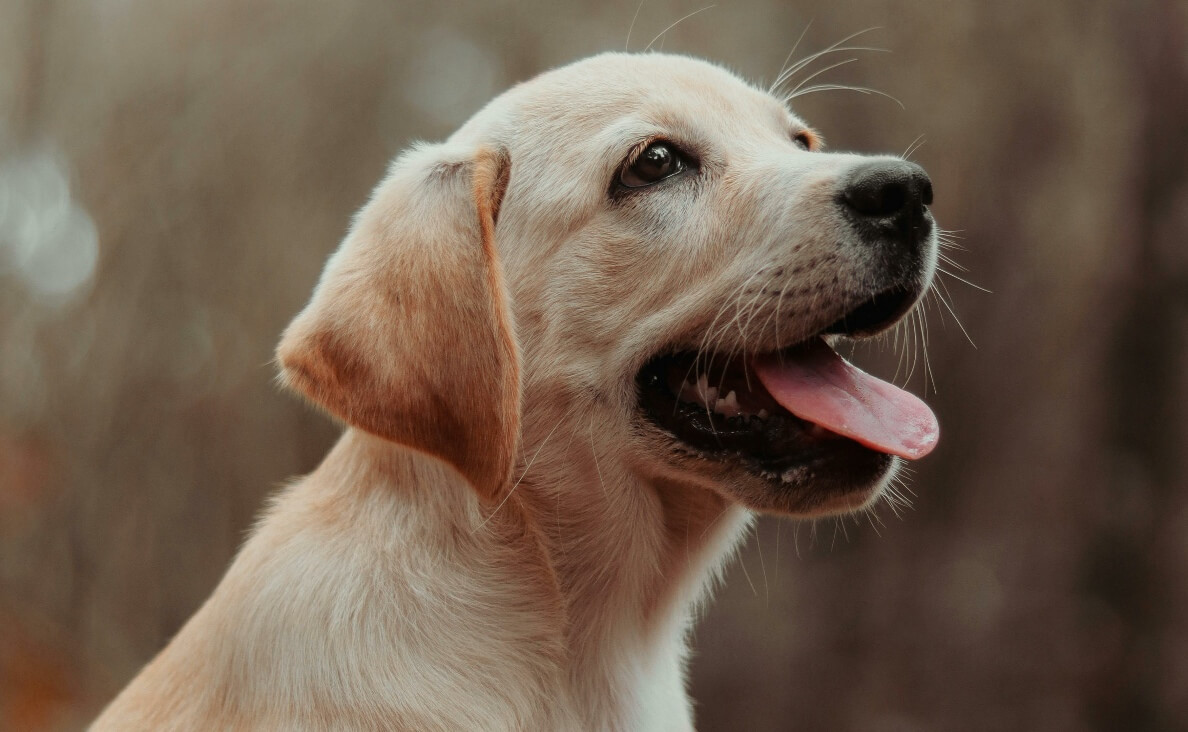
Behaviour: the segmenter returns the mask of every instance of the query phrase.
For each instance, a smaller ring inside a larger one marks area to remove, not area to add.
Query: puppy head
[[[930,213],[931,185],[921,169],[896,158],[822,152],[817,135],[778,99],[713,65],[677,56],[606,54],[552,72],[511,90],[457,133],[457,140],[499,139],[515,162],[498,231],[524,354],[526,448],[542,443],[554,425],[580,436],[576,444],[593,444],[603,476],[621,466],[634,476],[712,490],[756,509],[803,516],[856,508],[877,495],[896,468],[902,435],[842,434],[837,414],[827,428],[788,412],[760,379],[760,364],[819,357],[820,337],[867,336],[887,328],[907,312],[930,284],[937,246]],[[894,416],[897,396],[870,416]]]
[[[789,371],[770,364],[819,352],[820,336],[863,336],[885,329],[911,308],[930,282],[936,257],[929,182],[921,169],[896,158],[822,153],[815,133],[777,99],[711,64],[677,56],[605,54],[539,76],[492,101],[443,145],[419,149],[398,159],[330,263],[309,305],[286,332],[278,353],[288,383],[346,422],[451,462],[486,495],[505,485],[518,449],[535,456],[555,431],[584,438],[559,440],[549,449],[594,449],[603,469],[638,479],[684,483],[691,490],[711,490],[756,509],[807,516],[860,506],[879,492],[898,460],[859,432],[857,440],[790,413],[763,383]]]
[[[285,331],[277,352],[284,382],[346,423],[445,460],[456,467],[483,495],[495,495],[510,476],[519,436],[519,361],[494,242],[494,230],[510,167],[506,156],[487,149],[435,146],[416,149],[396,160],[327,266],[309,304]]]

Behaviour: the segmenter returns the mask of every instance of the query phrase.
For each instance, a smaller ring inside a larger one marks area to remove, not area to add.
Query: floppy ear
[[[330,259],[310,302],[285,331],[277,351],[284,382],[346,423],[450,462],[486,497],[496,496],[510,479],[519,437],[520,382],[518,353],[500,266],[495,254],[494,226],[511,167],[506,155],[488,150],[458,154],[439,145],[415,149],[399,158],[358,216],[342,245]]]

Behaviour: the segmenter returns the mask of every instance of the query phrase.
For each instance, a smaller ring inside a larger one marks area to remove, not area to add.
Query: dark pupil
[[[638,175],[645,180],[657,180],[669,174],[673,163],[672,151],[665,145],[655,145],[646,149],[641,155],[634,166]]]

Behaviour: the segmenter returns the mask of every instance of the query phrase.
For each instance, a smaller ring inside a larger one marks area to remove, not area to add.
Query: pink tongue
[[[911,459],[923,457],[935,447],[939,437],[939,428],[935,416],[926,404],[913,395],[862,371],[845,361],[821,340],[817,340],[792,352],[764,355],[753,364],[760,381],[778,403],[797,417],[854,440],[873,449]]]

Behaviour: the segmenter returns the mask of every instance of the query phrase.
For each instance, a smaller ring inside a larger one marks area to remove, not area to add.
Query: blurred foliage
[[[1188,10],[1182,0],[912,3],[901,0],[842,0],[825,4],[740,0],[720,4],[670,29],[655,45],[720,61],[752,79],[770,80],[802,30],[800,56],[875,25],[859,44],[883,47],[818,78],[879,89],[903,101],[836,91],[798,98],[797,109],[839,149],[899,152],[923,135],[913,158],[930,170],[937,194],[935,214],[965,248],[943,278],[973,348],[944,307],[932,303],[927,348],[862,348],[856,358],[889,377],[905,351],[916,352],[911,388],[927,391],[945,430],[940,449],[915,470],[913,511],[812,524],[764,520],[696,634],[693,688],[704,730],[1171,730],[1188,717],[1188,139]],[[334,427],[273,387],[270,359],[276,335],[306,300],[322,264],[391,157],[415,138],[441,138],[502,88],[570,59],[624,45],[637,2],[265,2],[261,0],[0,0],[0,729],[72,729],[83,725],[179,627],[213,588],[266,496],[278,483],[315,465],[334,438]],[[633,26],[633,49],[700,5],[647,0]]]

